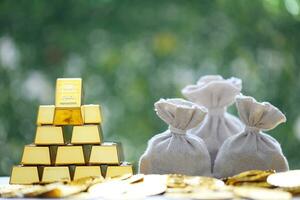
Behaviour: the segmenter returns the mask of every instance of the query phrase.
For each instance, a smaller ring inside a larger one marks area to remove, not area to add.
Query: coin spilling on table
[[[57,198],[61,198],[70,196],[81,193],[82,192],[86,190],[92,185],[99,183],[103,181],[103,177],[99,178],[86,177],[67,183],[59,182],[47,184],[45,185],[9,185],[1,190],[0,189],[0,193],[1,197],[5,198],[24,197],[29,197],[31,198],[36,197]]]
[[[94,198],[115,199],[143,199],[149,196],[157,195],[161,194],[165,192],[167,188],[167,177],[164,175],[136,175],[123,180],[117,179],[109,179],[103,183],[92,185],[88,190],[89,195]]]
[[[104,178],[100,177],[96,178],[95,177],[83,178],[68,182],[59,182],[42,185],[9,185],[5,187],[0,187],[0,195],[5,198],[20,197],[31,197],[61,198],[80,199],[84,198],[125,199],[143,199],[149,196],[159,195],[163,195],[168,198],[210,200],[242,199],[263,200],[261,199],[278,200],[288,200],[292,198],[291,193],[296,193],[295,190],[299,191],[300,185],[300,170],[296,170],[282,173],[273,174],[273,171],[263,171],[254,170],[241,173],[226,180],[227,185],[222,181],[211,177],[193,176],[189,176],[177,174],[163,175],[142,175],[144,174],[130,175],[126,174],[120,176]],[[267,179],[272,188],[262,188],[250,186],[246,186],[241,183],[263,183]],[[288,190],[287,191],[279,190],[280,189]],[[243,186],[235,186],[240,184]],[[279,189],[274,187],[280,187]]]

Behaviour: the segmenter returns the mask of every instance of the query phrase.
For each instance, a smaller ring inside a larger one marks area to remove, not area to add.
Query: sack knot
[[[226,107],[216,107],[214,108],[209,108],[208,111],[208,115],[223,115],[226,111]]]
[[[245,131],[257,133],[261,130],[257,127],[251,126],[246,125],[245,127]]]
[[[173,133],[178,134],[185,134],[186,132],[186,130],[179,129],[172,126],[169,126],[169,130]]]

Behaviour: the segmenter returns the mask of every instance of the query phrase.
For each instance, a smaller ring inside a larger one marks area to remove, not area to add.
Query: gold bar
[[[124,175],[127,174],[133,175],[133,168],[132,164],[128,163],[124,163],[126,162],[122,163],[121,165],[117,166],[107,166],[106,171],[106,173],[105,178],[111,177],[109,178],[111,178]]]
[[[72,133],[71,142],[73,144],[98,144],[102,143],[102,131],[101,126],[99,131],[99,125],[85,125],[83,126],[74,126],[73,129]]]
[[[48,146],[40,146],[30,145],[26,145],[24,148],[23,154],[21,162],[22,165],[51,165],[51,163],[50,150]]]
[[[89,164],[120,164],[122,158],[121,157],[121,153],[120,146],[116,143],[103,143],[102,145],[96,146],[92,146],[91,152],[89,160]]]
[[[41,183],[48,183],[60,181],[71,181],[70,171],[68,166],[42,166],[44,167],[40,167],[41,173]]]
[[[59,78],[56,82],[56,87],[55,108],[54,121],[54,125],[82,125],[84,122],[84,115],[81,108],[82,98],[82,80],[79,78]]]
[[[33,142],[37,145],[62,145],[65,143],[63,134],[62,127],[52,126],[38,126],[36,130],[35,141]]]
[[[63,109],[57,108],[55,109],[54,120],[54,125],[83,125],[84,123],[84,116],[81,107],[77,108],[67,109]]]
[[[75,166],[74,175],[73,180],[75,180],[86,177],[102,177],[101,171],[101,167],[99,166]]]
[[[102,116],[101,107],[99,105],[95,105],[91,104],[92,105],[83,105],[84,117],[84,123],[87,124],[97,124],[102,123]]]
[[[80,78],[58,78],[56,82],[56,87],[55,106],[58,108],[73,108],[80,107],[82,102],[82,79]]]
[[[37,125],[49,125],[53,124],[54,114],[55,106],[53,105],[40,105],[39,107],[37,121]]]
[[[67,146],[58,146],[56,155],[55,164],[58,165],[68,165],[72,164],[77,165],[75,164],[83,165],[85,164],[85,160],[82,146],[74,146],[71,145]]]
[[[12,169],[12,171],[10,179],[10,184],[32,184],[39,183],[39,177],[38,168],[34,166],[14,166]]]

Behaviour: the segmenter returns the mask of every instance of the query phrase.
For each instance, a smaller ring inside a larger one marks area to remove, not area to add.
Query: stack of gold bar
[[[120,144],[116,143],[106,143],[102,141],[102,117],[99,105],[83,105],[82,100],[83,92],[82,79],[78,78],[59,78],[56,82],[56,90],[55,105],[41,105],[38,112],[36,133],[35,137],[34,144],[26,145],[24,148],[21,164],[13,167],[10,180],[10,184],[26,184],[49,183],[59,181],[67,181],[76,180],[85,177],[112,177],[121,176],[125,174],[133,174],[133,170],[132,165],[126,162],[122,162],[123,158]],[[66,138],[66,130],[72,130],[71,137],[68,141]]]

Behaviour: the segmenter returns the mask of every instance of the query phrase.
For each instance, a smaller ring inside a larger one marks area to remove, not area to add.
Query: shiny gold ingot
[[[24,148],[21,164],[26,165],[51,165],[51,163],[50,150],[48,146],[42,146],[26,145]]]
[[[69,167],[65,166],[43,166],[45,167],[41,167],[41,183],[48,183],[60,181],[71,181],[70,172]]]
[[[84,121],[83,122],[84,118],[83,113],[80,107],[79,108],[65,109],[56,108],[55,110],[54,121],[54,125],[83,125]]]
[[[84,123],[87,124],[97,124],[102,123],[102,114],[101,109],[99,105],[95,105],[91,104],[92,105],[83,105],[84,119]]]
[[[73,129],[72,133],[71,142],[73,144],[100,144],[102,141],[102,133],[101,126],[99,130],[99,125],[86,125],[82,126],[74,126]]]
[[[38,168],[33,166],[14,166],[12,170],[11,176],[10,179],[10,184],[30,184],[39,183],[39,179]]]
[[[89,160],[89,164],[115,164],[119,165],[121,161],[121,153],[117,144],[115,143],[103,143],[102,145],[96,146],[92,146],[91,152]]]
[[[79,78],[59,78],[56,83],[56,87],[55,108],[54,121],[54,125],[82,125],[84,122],[84,115],[81,108],[82,98],[82,80]]]
[[[107,166],[105,178],[111,177],[109,178],[111,178],[120,176],[128,174],[132,175],[133,173],[133,167],[132,165],[127,163],[123,163],[122,165],[118,166]]]
[[[101,167],[99,166],[75,166],[74,175],[73,180],[76,180],[87,177],[102,177],[101,171]]]
[[[39,107],[37,121],[37,125],[49,125],[53,124],[54,115],[55,107],[54,105],[40,105]]]
[[[70,164],[78,165],[76,164],[81,165],[85,164],[85,160],[82,146],[74,146],[68,145],[70,146],[58,146],[56,155],[55,164],[58,165],[72,165]]]
[[[63,145],[64,143],[64,139],[63,134],[62,127],[52,126],[38,126],[36,132],[36,134],[34,143],[37,145]]]
[[[59,108],[76,108],[81,106],[82,101],[82,79],[80,78],[58,78],[56,82],[56,91],[55,102],[55,106]]]

